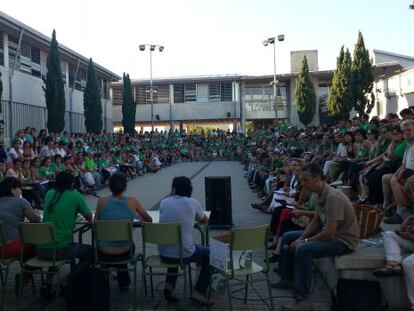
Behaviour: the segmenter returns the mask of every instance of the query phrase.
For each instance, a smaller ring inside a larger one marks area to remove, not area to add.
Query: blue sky
[[[117,73],[128,72],[132,78],[145,78],[149,76],[149,55],[138,51],[139,43],[153,43],[165,45],[165,52],[154,54],[153,67],[155,77],[219,74],[273,74],[273,52],[271,46],[265,47],[260,43],[265,38],[283,33],[286,37],[285,41],[277,44],[277,73],[286,73],[290,72],[290,50],[318,49],[319,53],[319,69],[334,69],[341,44],[353,51],[359,29],[363,33],[366,45],[370,49],[379,49],[414,56],[414,46],[412,31],[414,27],[414,10],[407,9],[412,0],[233,0],[134,0],[73,0],[69,1],[55,0],[32,1],[14,0],[3,1],[0,10],[45,34],[50,35],[54,27],[57,32],[58,41]]]

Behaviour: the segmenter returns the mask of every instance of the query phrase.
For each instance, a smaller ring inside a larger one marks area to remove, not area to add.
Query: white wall
[[[369,116],[378,116],[383,119],[387,113],[399,113],[403,109],[407,108],[414,105],[414,68],[413,68],[396,75],[383,80],[376,81],[374,85],[374,91],[377,91],[376,96],[380,103],[375,107]]]
[[[194,120],[223,119],[227,119],[227,113],[230,112],[231,116],[230,118],[240,118],[240,104],[235,102],[223,102],[213,103],[209,103],[188,103],[172,104],[172,120]],[[136,122],[151,122],[151,105],[137,105],[136,114]],[[161,121],[170,121],[170,111],[169,104],[154,104],[154,121],[157,115],[159,115]],[[122,122],[122,106],[118,105],[113,106],[113,122]],[[235,110],[237,114],[233,114]]]

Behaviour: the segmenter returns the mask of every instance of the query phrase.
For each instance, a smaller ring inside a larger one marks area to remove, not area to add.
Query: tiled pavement
[[[204,162],[182,163],[164,169],[155,174],[149,174],[129,182],[127,194],[136,196],[142,203],[146,209],[157,209],[159,201],[169,193],[172,177],[182,175],[192,177],[194,191],[192,196],[199,200],[203,207],[205,206],[204,181],[204,176],[231,176],[232,192],[233,220],[235,226],[246,226],[264,224],[269,222],[269,216],[250,208],[250,203],[259,201],[257,196],[248,189],[246,181],[243,177],[244,173],[239,162]],[[266,305],[256,296],[254,289],[263,297],[268,297],[265,283],[257,283],[254,288],[249,290],[248,303],[244,304],[240,297],[242,297],[242,292],[233,293],[233,306],[234,310],[266,310]],[[163,277],[154,277],[155,290],[155,297],[151,298],[149,294],[144,300],[144,310],[173,310],[180,307],[172,305],[167,305],[162,298]],[[111,282],[111,310],[132,310],[132,289],[126,293],[120,293],[117,288],[116,281],[112,277]],[[38,294],[33,293],[28,285],[23,291],[22,310],[53,310],[54,306],[47,301],[42,300]],[[315,306],[315,310],[328,310],[330,306],[330,294],[322,280],[317,276],[312,296]],[[14,310],[16,306],[16,300],[13,293],[14,285],[14,275],[18,270],[18,266],[14,265],[10,276],[7,288],[8,292],[6,298],[6,310]],[[290,291],[272,290],[276,310],[280,310],[281,305],[292,301],[292,295]],[[227,298],[221,293],[213,293],[213,299],[215,303],[211,310],[228,310]],[[188,310],[198,310],[199,306],[188,299],[182,299],[180,308]],[[140,230],[134,230],[134,239],[139,252],[141,243]],[[88,195],[87,200],[91,208],[95,208],[97,199]],[[254,261],[263,262],[263,252],[254,254]],[[65,303],[63,298],[59,298],[58,309],[65,310]],[[179,280],[177,288],[178,298],[182,293],[182,284]],[[138,294],[139,294],[141,278],[140,268],[138,265]],[[84,237],[84,243],[90,242],[90,234],[86,233]],[[210,235],[224,233],[224,231],[213,230]],[[109,194],[106,188],[98,194],[103,195]],[[271,273],[272,280],[277,280],[276,273]],[[36,288],[40,287],[40,280],[36,278]],[[193,280],[197,272],[193,270]],[[195,238],[199,238],[195,232]]]

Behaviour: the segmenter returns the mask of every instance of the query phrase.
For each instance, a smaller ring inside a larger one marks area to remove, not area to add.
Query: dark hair
[[[363,136],[364,139],[368,138],[367,137],[366,131],[363,129],[358,129],[354,131],[354,135],[355,137],[358,133],[362,136]]]
[[[6,197],[13,196],[12,192],[11,191],[12,188],[20,188],[22,185],[18,178],[12,177],[6,177],[0,184],[0,197]]]
[[[63,171],[59,173],[58,173],[56,177],[55,193],[51,201],[46,208],[50,211],[53,211],[53,207],[58,203],[61,197],[66,190],[72,190],[73,188],[74,178],[73,174],[69,171]]]
[[[192,191],[193,190],[192,186],[191,181],[188,177],[184,176],[179,176],[181,177],[175,177],[172,182],[172,188],[175,189],[175,195],[183,196],[187,197],[191,197]]]
[[[379,131],[375,128],[371,128],[368,132],[368,134],[373,135],[374,135],[374,138],[377,139],[378,139],[379,133]]]
[[[110,177],[109,182],[109,187],[113,195],[118,195],[125,191],[127,186],[127,179],[125,175],[121,173],[115,173]]]
[[[409,115],[412,115],[413,113],[413,111],[411,109],[407,108],[404,109],[400,111],[400,115],[401,117]]]
[[[303,167],[301,171],[303,172],[307,172],[313,177],[320,177],[321,180],[325,180],[325,177],[323,171],[319,165],[315,163],[310,163]]]
[[[52,159],[49,158],[51,157],[46,157],[44,158],[43,158],[41,162],[41,166],[44,166],[47,161]]]

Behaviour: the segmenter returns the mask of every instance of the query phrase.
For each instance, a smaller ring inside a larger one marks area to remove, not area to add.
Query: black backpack
[[[68,311],[105,311],[109,310],[110,304],[110,287],[108,278],[106,273],[99,269],[95,268],[90,268],[82,270],[69,278],[66,291],[66,302]]]
[[[337,287],[337,297],[333,297],[333,302],[331,310],[340,311],[381,311],[387,309],[387,304],[383,295],[380,283],[376,281],[345,279],[339,279]]]

